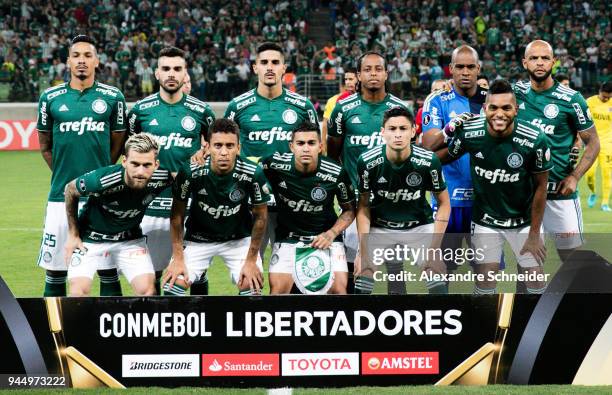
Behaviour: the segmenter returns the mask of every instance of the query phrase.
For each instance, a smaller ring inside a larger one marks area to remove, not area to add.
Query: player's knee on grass
[[[74,297],[78,297],[89,296],[91,292],[92,279],[85,277],[78,277],[70,279],[70,285],[69,287],[70,291],[69,296]]]
[[[270,285],[270,294],[289,294],[293,285],[293,278],[291,274],[283,273],[270,273],[269,277]]]
[[[328,292],[328,294],[347,294],[348,272],[334,272],[334,280],[332,286]]]
[[[146,273],[148,274],[143,274],[136,277],[132,280],[131,285],[134,292],[137,296],[151,296],[156,295],[155,287],[154,285],[155,275],[151,273]]]

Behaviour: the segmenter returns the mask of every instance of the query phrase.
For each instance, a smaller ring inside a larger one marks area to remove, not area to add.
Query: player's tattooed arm
[[[125,131],[120,132],[111,132],[111,163],[116,164],[124,149],[124,144],[126,140],[127,136]]]
[[[257,259],[267,226],[268,216],[267,204],[254,205],[252,209],[253,219],[253,225],[251,233],[251,241],[245,262],[241,270],[237,287],[241,290],[252,289],[256,294],[260,294],[264,283],[263,275],[257,265]]]
[[[354,275],[363,274],[367,276],[372,276],[373,270],[367,258],[367,236],[370,231],[370,225],[371,215],[369,203],[370,192],[363,192],[365,193],[360,193],[359,198],[356,216],[356,220],[359,239],[359,252],[354,264]]]
[[[80,237],[80,234],[78,226],[78,203],[81,195],[78,190],[76,184],[76,180],[73,180],[66,185],[65,190],[65,203],[68,226],[68,237],[64,247],[64,253],[66,264],[75,250],[85,251],[85,248]]]
[[[337,236],[347,228],[349,227],[355,218],[355,210],[352,203],[341,204],[342,212],[333,226],[328,230],[316,236],[314,240],[311,244],[312,247],[320,249],[324,249],[329,248]]]
[[[171,288],[177,280],[180,285],[185,287],[189,284],[188,273],[184,262],[183,243],[184,222],[187,202],[179,199],[175,197],[172,202],[170,222],[170,231],[172,247],[172,259],[168,266],[162,282],[162,288],[167,282]],[[178,276],[183,276],[184,285]]]
[[[432,192],[434,195],[438,204],[438,209],[435,216],[434,221],[434,233],[436,234],[443,235],[446,230],[449,220],[451,208],[450,200],[447,188],[445,190],[438,192]],[[438,241],[434,235],[434,240],[432,243],[432,248],[439,248],[441,241],[441,236]]]
[[[581,139],[585,145],[584,153],[573,171],[559,183],[558,189],[558,193],[563,196],[569,195],[576,191],[577,185],[579,181],[589,168],[592,166],[600,152],[600,142],[594,126],[578,133]]]
[[[449,154],[449,150],[448,147],[446,147],[435,151],[435,154],[438,158],[442,164],[447,164],[452,162],[458,159],[458,157],[454,157]]]
[[[531,222],[529,235],[523,247],[520,252],[521,255],[528,252],[531,253],[539,264],[543,266],[546,256],[546,249],[542,238],[540,234],[547,197],[548,171],[543,171],[545,172],[534,173],[533,177],[535,185],[535,190],[531,210]]]
[[[45,161],[50,169],[53,170],[52,165],[52,132],[43,132],[39,131],[38,135],[40,150],[42,156]]]
[[[444,134],[441,129],[429,129],[426,133],[422,133],[422,146],[426,149],[430,150],[435,151],[439,149],[445,145],[445,138]]]
[[[327,136],[327,156],[332,159],[340,161],[340,157],[344,140],[344,137]]]

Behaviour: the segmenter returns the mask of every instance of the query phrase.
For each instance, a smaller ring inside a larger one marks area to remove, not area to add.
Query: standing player
[[[386,91],[387,71],[387,62],[381,54],[376,52],[367,52],[358,59],[357,75],[358,81],[355,94],[338,101],[328,121],[328,156],[333,159],[342,161],[343,168],[346,170],[354,189],[358,187],[357,161],[360,155],[369,149],[382,144],[381,128],[384,112],[390,108],[397,107],[408,108],[405,102]],[[345,244],[349,269],[349,293],[353,291],[353,265],[358,245],[358,237],[356,224],[352,224],[345,233]]]
[[[555,61],[551,45],[544,41],[536,40],[527,45],[522,65],[530,75],[530,82],[520,81],[515,84],[514,89],[519,107],[518,118],[528,123],[533,128],[544,132],[548,138],[554,166],[550,173],[548,184],[548,193],[543,222],[545,231],[555,235],[556,246],[561,259],[565,261],[568,255],[576,248],[583,244],[582,230],[583,228],[580,201],[576,189],[580,179],[596,160],[600,150],[600,145],[590,112],[584,99],[580,93],[562,85],[555,81],[551,75],[552,68]],[[574,169],[570,161],[570,153],[577,134],[585,145],[585,152]]]
[[[610,191],[612,180],[612,104],[609,99],[612,95],[612,82],[609,81],[601,84],[598,94],[591,97],[586,100],[588,107],[593,118],[600,142],[601,150],[599,155],[593,166],[586,173],[588,185],[591,191],[588,201],[589,207],[593,207],[596,203],[597,199],[595,192],[595,177],[598,164],[601,165],[602,194],[601,211],[612,212],[612,210],[609,206]]]
[[[64,191],[65,185],[76,177],[84,173],[116,162],[120,154],[125,134],[126,108],[123,94],[117,88],[100,83],[95,80],[95,69],[100,65],[93,39],[84,35],[79,35],[72,40],[67,61],[71,77],[70,82],[47,89],[41,96],[39,101],[37,126],[41,153],[52,172],[51,185],[46,211],[44,232],[37,264],[46,269],[46,275],[44,296],[65,296],[67,269],[62,248],[67,239],[68,225],[65,214]],[[100,292],[102,296],[121,295],[121,290],[116,270],[102,267],[98,273],[101,281]]]
[[[158,169],[160,163],[157,159],[158,145],[150,134],[143,133],[129,137],[125,145],[125,155],[121,164],[108,166],[97,169],[80,176],[66,185],[65,200],[69,231],[64,250],[64,254],[69,265],[70,296],[87,296],[90,292],[92,280],[97,267],[112,265],[118,268],[130,283],[136,295],[148,296],[155,294],[153,265],[140,227],[140,223],[149,204],[157,195],[173,182],[168,171]],[[81,214],[77,215],[78,200],[82,196],[88,198]]]
[[[135,104],[129,115],[129,134],[144,132],[150,133],[157,139],[159,146],[159,161],[162,169],[175,172],[199,150],[204,142],[207,131],[214,118],[214,113],[207,104],[187,94],[183,93],[182,89],[188,75],[184,51],[174,47],[167,47],[160,50],[155,76],[160,86],[159,92],[142,99]],[[160,295],[159,282],[164,268],[168,265],[172,252],[172,244],[170,238],[170,210],[172,203],[172,193],[170,187],[151,203],[142,222],[142,230],[146,237],[156,273],[156,289]],[[207,294],[208,283],[206,276],[202,279],[193,279],[199,287],[192,294]]]
[[[455,134],[448,148],[437,152],[443,162],[460,158],[466,153],[470,155],[470,169],[474,185],[474,208],[472,212],[472,242],[474,249],[483,251],[484,256],[476,261],[476,272],[485,276],[483,280],[476,281],[474,294],[492,294],[496,292],[496,283],[488,274],[499,270],[504,241],[508,241],[516,257],[522,272],[526,274],[543,274],[543,267],[546,251],[541,234],[541,229],[545,206],[548,171],[553,168],[550,149],[545,134],[524,121],[516,118],[518,107],[511,85],[506,80],[496,80],[491,84],[485,105],[486,118],[481,116],[467,121],[455,130]],[[545,281],[526,281],[527,293],[543,293],[546,286]]]
[[[318,125],[306,121],[293,133],[290,145],[291,153],[277,153],[262,160],[264,170],[275,195],[279,214],[276,234],[277,238],[269,265],[271,294],[285,294],[290,292],[295,280],[299,289],[303,292],[323,292],[327,290],[324,285],[331,286],[329,293],[346,294],[348,273],[344,246],[342,242],[342,232],[354,221],[354,191],[345,170],[334,161],[320,155],[322,146]],[[333,206],[336,197],[343,213],[338,217]]]
[[[316,110],[308,99],[283,87],[282,78],[286,70],[286,66],[282,48],[278,44],[266,42],[257,47],[257,55],[253,69],[258,79],[257,87],[231,100],[223,116],[236,122],[240,128],[240,135],[241,155],[257,162],[262,157],[270,156],[275,152],[285,153],[289,152],[289,143],[293,131],[304,121],[317,122]],[[274,243],[274,228],[276,224],[276,213],[272,206],[268,216],[268,228],[264,240],[261,253],[262,257],[268,242]]]
[[[225,119],[220,119],[213,122],[208,134],[210,156],[206,160],[204,165],[184,163],[175,183],[171,222],[173,256],[164,279],[164,291],[169,294],[184,295],[186,289],[195,279],[199,278],[207,271],[215,256],[222,257],[229,269],[233,283],[237,285],[241,295],[259,294],[263,286],[263,271],[259,250],[265,233],[267,218],[267,202],[269,198],[267,182],[260,166],[239,155],[239,130],[235,122]],[[188,198],[192,200],[186,227],[186,234],[183,238],[186,207]]]
[[[332,112],[338,100],[341,100],[353,94],[355,90],[357,82],[357,77],[356,70],[352,67],[345,69],[344,79],[339,93],[333,96],[327,100],[324,111],[322,123],[322,132],[321,136],[323,145],[322,153],[327,154],[327,123],[329,120]]]
[[[396,244],[439,249],[441,238],[434,236],[444,234],[451,208],[440,161],[433,152],[411,144],[415,132],[413,115],[404,108],[393,108],[385,112],[381,128],[381,132],[386,144],[367,151],[359,157],[357,168],[359,176],[359,204],[357,214],[357,222],[359,231],[362,274],[357,277],[355,283],[355,293],[368,294],[372,292],[374,284],[372,277],[373,268],[365,255],[367,234],[382,234],[390,244]],[[424,271],[441,274],[446,272],[444,264],[433,259],[425,262],[421,261],[414,263],[421,265]],[[427,281],[427,288],[430,293],[448,293],[448,287],[444,281]],[[426,199],[426,191],[431,191],[439,202],[439,207],[434,221],[431,208]],[[394,286],[390,287],[390,293],[406,294],[404,282],[393,282]],[[403,261],[395,259],[393,264],[403,269]],[[360,272],[360,264],[356,263],[355,271]]]
[[[440,141],[437,137],[446,128],[453,127],[454,123],[459,124],[461,120],[470,118],[472,114],[479,114],[486,98],[487,90],[479,86],[477,82],[478,74],[480,70],[478,54],[475,49],[466,44],[455,49],[452,53],[450,68],[452,75],[452,86],[450,90],[440,90],[429,95],[424,104],[423,110],[422,127],[423,134],[422,141],[425,148],[435,151],[440,148],[436,142]],[[458,160],[443,166],[443,171],[450,195],[451,207],[451,213],[443,244],[445,248],[457,249],[461,247],[464,236],[470,233],[473,187],[469,169],[470,162],[469,155],[465,155]],[[455,262],[447,261],[448,270],[456,270]],[[458,115],[462,117],[451,123]],[[434,209],[436,202],[432,199]]]

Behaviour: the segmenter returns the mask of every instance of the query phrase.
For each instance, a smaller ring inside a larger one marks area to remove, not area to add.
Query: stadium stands
[[[101,63],[98,78],[125,91],[128,100],[144,96],[156,88],[153,73],[157,51],[165,45],[176,45],[189,53],[194,96],[210,101],[227,101],[247,88],[252,77],[250,67],[256,44],[265,40],[281,42],[287,54],[288,65],[296,75],[321,74],[323,79],[332,79],[366,49],[377,48],[386,54],[390,65],[389,83],[392,92],[407,100],[428,92],[430,81],[448,75],[449,50],[463,42],[476,46],[481,56],[483,73],[490,78],[501,76],[515,80],[524,74],[521,64],[522,49],[529,40],[537,37],[552,41],[559,59],[554,72],[569,74],[573,87],[592,92],[601,81],[608,80],[612,57],[609,43],[612,37],[609,8],[603,0],[589,2],[553,0],[506,2],[499,0],[457,2],[442,0],[418,1],[359,1],[355,0],[319,2],[276,0],[264,1],[174,0],[156,1],[110,0],[71,2],[33,0],[28,2],[0,2],[0,101],[36,101],[41,90],[67,79],[66,61],[68,40],[75,34],[86,32],[97,39]],[[321,6],[329,6],[330,32],[335,41],[319,48],[307,36],[309,10]]]

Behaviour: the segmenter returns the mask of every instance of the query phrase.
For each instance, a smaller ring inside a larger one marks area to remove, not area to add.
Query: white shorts
[[[64,258],[64,246],[67,240],[68,230],[67,214],[64,202],[48,202],[46,209],[44,228],[37,264],[41,267],[47,270],[64,271],[69,269]],[[97,270],[111,269],[115,266],[105,266],[105,262]],[[84,201],[80,201],[78,207],[80,212],[84,204]]]
[[[167,267],[172,255],[172,246],[170,234],[170,218],[149,216],[145,215],[141,223],[142,232],[146,237],[146,241],[155,271],[162,271]]]
[[[392,248],[397,245],[405,245],[414,249],[430,248],[432,242],[435,224],[431,223],[404,230],[400,229],[390,229],[379,227],[371,227],[370,230],[371,237],[369,241],[371,247],[376,248]],[[425,250],[421,253],[412,254],[416,257],[414,264],[421,266],[425,263]]]
[[[269,268],[269,273],[278,273],[293,274],[295,262],[295,251],[296,247],[303,247],[307,245],[300,243],[275,243],[273,247]],[[348,268],[347,263],[344,245],[340,242],[333,242],[330,247],[331,251],[331,266],[332,272],[348,272]]]
[[[109,242],[95,243],[85,242],[84,245],[87,250],[84,254],[77,253],[73,253],[68,268],[68,279],[79,277],[86,277],[92,280],[98,268],[103,265],[110,267],[116,267],[127,279],[131,283],[133,279],[142,274],[154,274],[154,270],[144,237],[139,239],[119,242]]]
[[[486,227],[472,222],[472,238],[471,236],[472,245],[478,255],[474,260],[475,264],[494,263],[500,263],[504,244],[504,240],[508,242],[517,260],[518,265],[523,268],[528,268],[540,266],[534,257],[529,253],[520,256],[520,252],[528,238],[530,226],[513,229],[501,229]]]
[[[214,257],[218,256],[222,258],[229,270],[232,281],[235,285],[240,279],[240,273],[248,253],[251,241],[251,237],[245,237],[245,238],[223,242],[201,242],[185,241],[184,257],[186,266],[188,271],[189,282],[192,283],[202,275],[210,266]],[[263,274],[262,260],[258,255],[256,264]]]
[[[547,200],[543,220],[544,231],[549,234],[554,238],[557,249],[573,249],[579,247],[584,244],[583,234],[583,223],[581,207],[579,198],[565,200]]]
[[[354,262],[356,257],[359,245],[359,236],[356,223],[356,220],[354,220],[349,227],[345,229],[344,234],[344,244],[346,252],[346,258],[348,262]]]

